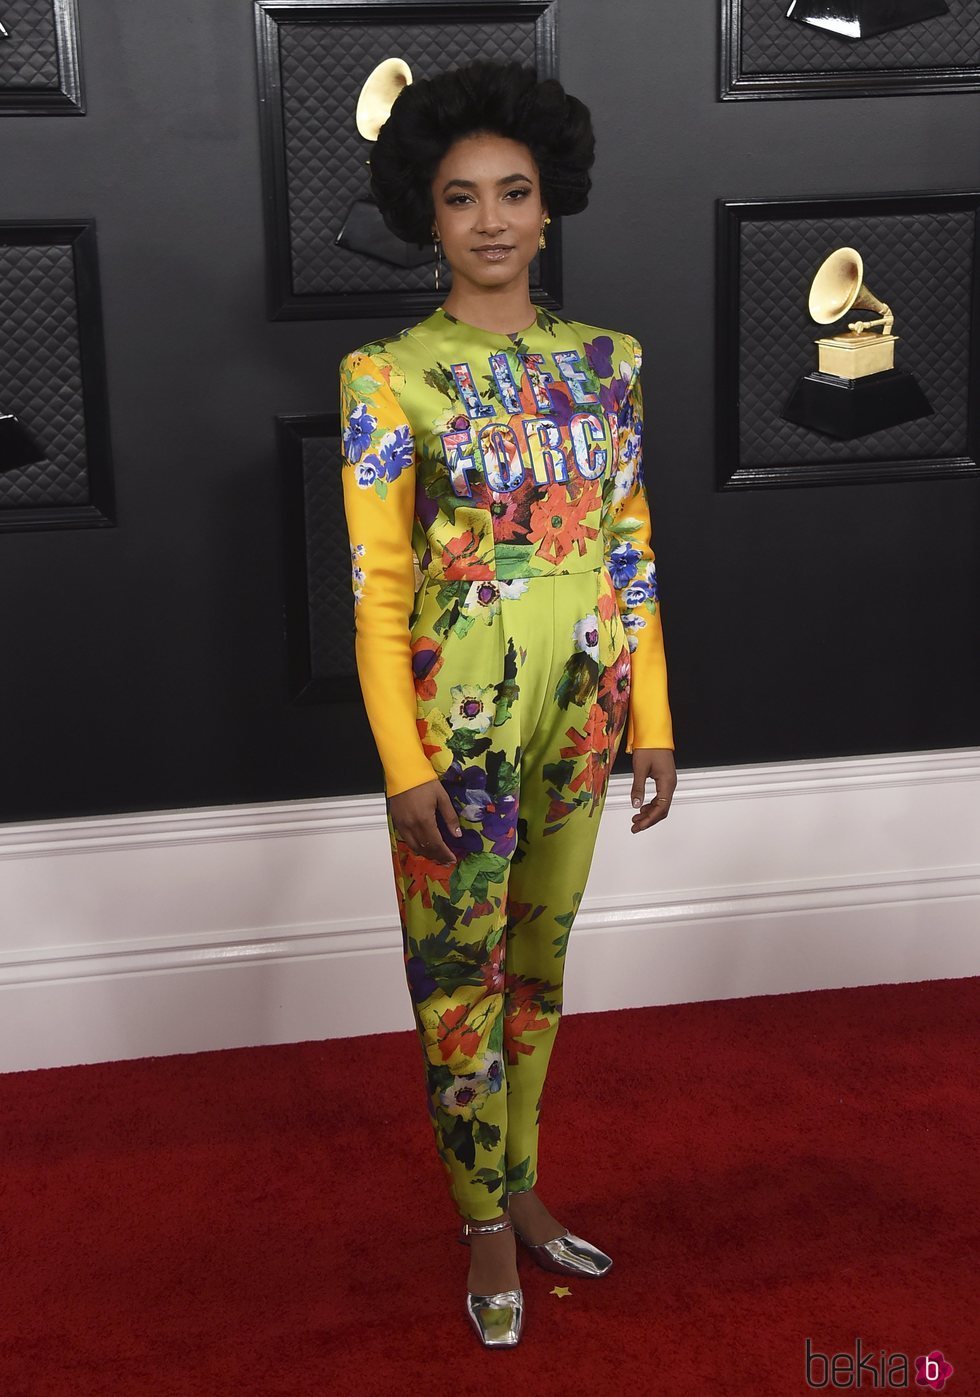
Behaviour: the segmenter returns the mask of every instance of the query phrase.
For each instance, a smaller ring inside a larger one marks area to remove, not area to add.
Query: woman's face
[[[523,144],[493,133],[477,133],[458,139],[446,153],[437,170],[431,186],[434,214],[434,233],[442,239],[444,256],[452,269],[455,286],[461,278],[480,288],[495,288],[526,277],[527,269],[538,250],[538,241],[547,211],[541,197],[538,170],[530,150]],[[506,250],[481,252],[494,244]]]

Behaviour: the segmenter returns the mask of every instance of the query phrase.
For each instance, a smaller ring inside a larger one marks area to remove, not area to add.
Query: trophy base
[[[825,30],[844,39],[857,40],[898,29],[906,25],[949,13],[949,7],[945,0],[791,0],[785,17]]]
[[[913,376],[906,370],[892,369],[855,379],[845,379],[816,370],[800,378],[792,391],[782,414],[783,419],[840,439],[851,439],[932,414],[933,409]]]

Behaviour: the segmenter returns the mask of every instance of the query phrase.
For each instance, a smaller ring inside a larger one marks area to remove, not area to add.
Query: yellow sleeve
[[[357,350],[341,359],[340,372],[343,498],[351,554],[355,631],[355,657],[365,709],[385,774],[385,791],[390,796],[438,777],[424,751],[418,728],[410,629],[414,602],[416,564],[412,538],[415,515],[415,443],[411,428],[391,388],[379,361]]]
[[[630,753],[636,748],[675,748],[668,697],[665,653],[654,552],[651,545],[651,515],[642,473],[643,404],[640,377],[642,350],[638,339],[627,334],[625,344],[633,359],[632,374],[618,417],[619,461],[604,501],[603,522],[605,558],[616,592],[619,608],[630,648],[631,688],[625,750]]]

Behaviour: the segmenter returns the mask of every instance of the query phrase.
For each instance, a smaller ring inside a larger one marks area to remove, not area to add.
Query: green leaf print
[[[488,754],[486,763],[487,779],[487,790],[494,800],[498,801],[506,795],[519,795],[519,766],[507,760],[504,752],[499,749]],[[521,749],[519,746],[516,755],[516,762],[519,762]]]
[[[454,730],[452,735],[447,744],[449,748],[461,762],[468,758],[475,758],[491,747],[491,739],[478,733],[474,730],[466,728],[459,728]]]
[[[363,374],[350,380],[350,387],[357,396],[363,398],[371,398],[378,390],[380,385],[374,376],[367,374]]]
[[[530,1176],[530,1155],[518,1164],[507,1169],[507,1187],[519,1192],[521,1188],[527,1187]]]
[[[456,910],[450,899],[442,899],[442,906],[435,907],[440,916],[439,929],[432,934],[418,939],[409,939],[409,954],[420,957],[427,965],[439,965],[471,962],[474,966],[477,962],[478,949],[461,942],[452,935],[449,919],[443,916],[443,909],[450,910],[455,914]]]
[[[455,405],[458,400],[458,394],[454,380],[449,369],[437,362],[436,366],[428,368],[423,375],[423,381],[430,387],[448,399],[451,405]]]
[[[494,722],[495,727],[501,725],[509,719],[511,706],[519,699],[520,687],[517,681],[517,657],[514,639],[511,635],[508,639],[508,647],[504,659],[504,675],[496,686],[496,704]],[[507,790],[516,789],[516,784],[512,787]]]
[[[566,954],[571,929],[577,914],[577,910],[584,891],[580,889],[573,892],[571,909],[566,913],[555,915],[555,921],[567,929],[558,937],[551,943],[557,947],[556,957],[560,958]]]
[[[500,1191],[503,1187],[504,1182],[503,1175],[498,1171],[485,1168],[475,1172],[473,1176],[474,1180],[487,1188],[490,1193]]]
[[[498,392],[496,382],[492,374],[488,372],[483,376],[482,387],[478,389],[484,402],[500,401]],[[515,379],[519,381],[520,373],[520,365],[518,361],[515,374]]]
[[[476,901],[487,901],[489,884],[502,882],[506,875],[508,864],[507,858],[489,852],[470,855],[455,867],[451,882],[456,888],[468,890]]]
[[[570,703],[580,706],[589,704],[594,696],[597,689],[599,676],[599,667],[596,661],[587,653],[580,651],[571,656],[566,663],[562,676],[555,690],[555,698],[560,708],[567,709]]]
[[[452,1114],[437,1106],[435,1115],[440,1128],[445,1148],[452,1152],[466,1168],[472,1170],[475,1164],[475,1143],[473,1137],[473,1121]]]
[[[494,549],[496,576],[499,581],[510,581],[521,577],[543,575],[548,569],[536,565],[533,555],[534,545],[497,542]]]
[[[549,782],[560,790],[564,789],[568,784],[574,772],[575,764],[572,759],[564,759],[558,762],[545,764],[542,769],[542,774],[545,781]]]
[[[474,1137],[476,1144],[485,1149],[492,1149],[499,1143],[501,1136],[501,1131],[500,1127],[490,1122],[476,1121],[474,1128]]]
[[[608,532],[618,542],[628,541],[643,527],[642,521],[633,516],[623,515],[610,525]]]
[[[455,1079],[455,1074],[444,1064],[437,1064],[427,1060],[426,1069],[426,1079],[430,1093],[441,1092],[449,1088]]]

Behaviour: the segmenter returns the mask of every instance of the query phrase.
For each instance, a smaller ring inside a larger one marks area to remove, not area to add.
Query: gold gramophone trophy
[[[818,369],[798,379],[782,414],[785,420],[846,440],[930,414],[933,410],[913,375],[894,366],[895,342],[894,315],[889,306],[877,298],[863,281],[863,258],[853,247],[841,247],[830,253],[817,270],[809,289],[808,308],[811,318],[819,324],[830,324],[854,309],[869,309],[881,312],[877,318],[850,320],[845,332],[814,340],[818,348]]]
[[[912,23],[948,13],[949,7],[945,0],[791,0],[785,17],[818,28],[846,40],[858,40],[898,29]]]
[[[367,198],[355,200],[349,210],[342,228],[335,239],[337,245],[383,262],[401,267],[413,267],[433,261],[435,254],[430,244],[420,249],[405,242],[388,229],[375,202]],[[381,127],[389,116],[393,103],[402,90],[413,81],[409,64],[399,58],[384,59],[373,69],[360,90],[355,115],[358,132],[368,141],[376,141]]]

